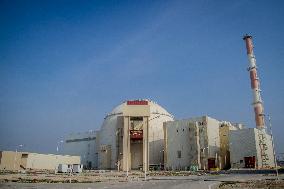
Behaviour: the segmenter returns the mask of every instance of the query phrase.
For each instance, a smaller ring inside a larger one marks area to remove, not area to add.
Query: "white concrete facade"
[[[99,132],[97,131],[88,131],[90,132],[79,133],[69,134],[65,139],[63,148],[63,152],[64,154],[80,156],[83,164],[85,168],[90,169],[97,169],[98,167],[98,161],[99,141]]]
[[[192,166],[196,166],[201,168],[200,159],[199,133],[199,129],[197,123],[187,120],[181,120],[179,121],[175,121],[165,122],[164,125],[165,142],[164,165],[166,169],[175,170],[187,170]]]
[[[209,159],[214,159],[214,167],[220,158],[220,148],[219,125],[219,121],[210,117],[206,116],[192,118],[185,120],[181,120],[164,123],[166,147],[165,156],[165,166],[170,169],[184,169],[193,165],[197,165],[199,169],[207,169],[213,165],[208,165]],[[181,153],[182,157],[179,157],[178,153]]]
[[[230,131],[229,136],[230,145],[231,167],[234,168],[245,168],[246,166],[245,161],[245,157],[255,157],[255,168],[260,168],[262,167],[261,162],[262,162],[261,155],[261,149],[259,143],[260,145],[259,132],[261,130],[254,128],[248,128],[246,129],[237,130],[233,131]],[[275,166],[274,162],[274,158],[272,144],[271,136],[267,134],[266,133],[266,138],[267,150],[268,158],[267,159],[268,167],[273,167]]]

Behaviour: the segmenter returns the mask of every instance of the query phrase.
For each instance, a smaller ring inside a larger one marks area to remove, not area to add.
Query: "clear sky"
[[[232,1],[191,1],[187,0],[183,1],[98,1],[76,0],[43,1],[0,0],[0,150],[15,150],[17,145],[24,144],[23,150],[36,152],[51,153],[56,152],[56,143],[69,133],[100,129],[105,115],[125,99],[148,98],[160,104],[178,119],[204,115],[208,115],[217,119],[243,123],[248,127],[255,127],[249,76],[245,45],[242,39],[243,34],[248,33],[254,36],[255,53],[261,80],[262,95],[266,113],[271,115],[273,128],[278,152],[284,152],[284,115],[284,1],[269,1],[265,0],[253,1],[244,0]]]

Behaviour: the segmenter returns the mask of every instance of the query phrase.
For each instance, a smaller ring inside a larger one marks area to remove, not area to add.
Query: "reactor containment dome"
[[[126,148],[119,139],[123,137],[122,130],[125,126],[125,122],[129,122],[129,131],[131,151],[129,151],[129,160],[131,165],[129,169],[137,169],[141,168],[143,152],[142,147],[140,149],[140,136],[142,142],[143,124],[145,125],[147,119],[148,130],[147,128],[148,154],[148,161],[150,165],[158,165],[163,163],[164,143],[164,138],[163,123],[169,121],[174,121],[173,116],[162,107],[151,100],[144,99],[142,100],[132,100],[126,101],[114,108],[104,119],[100,132],[100,138],[99,166],[100,169],[114,169],[119,168],[120,160],[123,153],[120,149]]]

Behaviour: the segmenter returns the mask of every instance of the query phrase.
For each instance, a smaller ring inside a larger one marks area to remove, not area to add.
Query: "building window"
[[[183,131],[184,133],[184,128]]]
[[[190,129],[189,127],[189,131],[190,133]]]
[[[177,158],[181,158],[181,151],[179,151],[181,150],[177,151]]]
[[[178,132],[178,128],[176,131]]]
[[[240,163],[243,163],[243,160],[240,160]]]

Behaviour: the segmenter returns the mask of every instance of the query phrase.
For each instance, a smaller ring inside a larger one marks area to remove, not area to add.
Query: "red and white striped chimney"
[[[250,73],[251,87],[253,95],[253,104],[255,115],[256,128],[260,129],[264,129],[265,127],[264,111],[263,104],[261,99],[260,88],[260,84],[257,72],[256,60],[254,55],[253,50],[252,36],[246,34],[243,38],[246,44],[247,54],[249,62],[249,65],[248,70]]]

